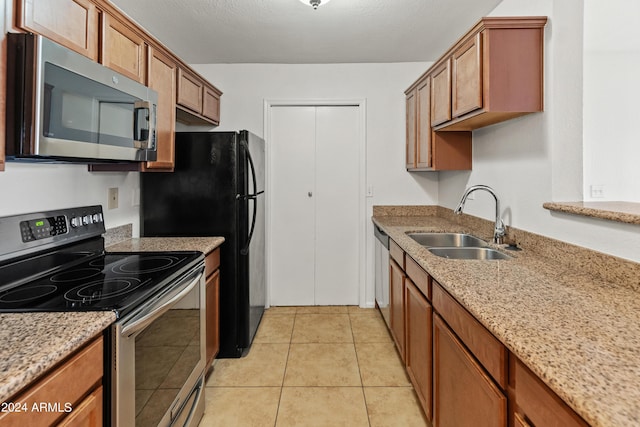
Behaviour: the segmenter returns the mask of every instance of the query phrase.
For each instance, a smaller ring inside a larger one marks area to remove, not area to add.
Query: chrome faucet
[[[490,193],[494,197],[496,209],[495,210],[495,222],[493,242],[497,244],[501,244],[505,233],[505,228],[504,223],[500,216],[500,203],[495,191],[491,187],[484,185],[475,185],[466,189],[457,207],[455,209],[453,213],[458,215],[462,214],[466,200],[471,193],[477,190],[484,190]]]

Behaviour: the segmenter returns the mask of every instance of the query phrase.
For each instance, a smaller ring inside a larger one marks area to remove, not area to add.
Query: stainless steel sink
[[[428,248],[437,247],[483,247],[488,246],[486,242],[472,235],[461,233],[441,233],[430,232],[426,233],[407,233],[407,235],[418,243]]]
[[[513,258],[494,249],[483,247],[433,247],[428,249],[432,254],[442,257],[452,259],[479,260],[507,260]]]

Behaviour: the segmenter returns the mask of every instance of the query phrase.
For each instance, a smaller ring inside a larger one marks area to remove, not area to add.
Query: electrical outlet
[[[604,186],[602,185],[591,185],[590,188],[590,192],[591,198],[604,198]]]
[[[109,188],[108,191],[108,209],[114,209],[118,208],[118,189],[117,187],[115,188]]]

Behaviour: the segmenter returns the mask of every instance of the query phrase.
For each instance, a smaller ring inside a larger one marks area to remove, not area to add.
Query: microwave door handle
[[[172,305],[181,299],[194,289],[201,279],[202,275],[202,271],[199,270],[197,276],[188,284],[186,288],[181,291],[173,297],[159,306],[154,308],[149,312],[147,314],[123,327],[120,335],[128,337],[143,329],[170,309]]]
[[[149,149],[149,128],[148,123],[150,118],[151,110],[151,103],[148,101],[135,101],[134,106],[133,135],[133,139],[135,148],[142,149]],[[138,134],[138,131],[141,130],[139,120],[139,114],[138,114],[140,110],[146,110],[147,131],[147,135]]]

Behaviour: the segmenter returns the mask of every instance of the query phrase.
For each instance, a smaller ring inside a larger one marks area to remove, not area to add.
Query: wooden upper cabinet
[[[25,30],[42,35],[91,59],[97,62],[98,54],[99,12],[94,3],[89,0],[15,0],[17,19],[16,25]]]
[[[213,90],[210,86],[205,85],[203,89],[203,103],[202,114],[205,118],[209,119],[218,124],[220,120],[220,92]]]
[[[543,110],[543,86],[544,66],[543,62],[545,17],[489,17],[482,19],[441,57],[425,74],[431,76],[431,125],[435,131],[469,131],[523,115]],[[409,92],[422,82],[424,75],[405,92]]]
[[[174,169],[175,121],[176,77],[177,65],[174,60],[157,48],[149,47],[149,56],[148,75],[149,77],[148,86],[158,93],[158,105],[156,119],[156,130],[157,160],[152,162],[147,162],[144,166],[143,170],[157,170],[170,171]]]
[[[406,94],[406,167],[408,170],[415,169],[417,166],[416,158],[417,144],[416,132],[417,124],[416,108],[417,90],[415,89]]]
[[[436,126],[451,119],[451,81],[450,60],[448,59],[432,70],[431,75],[432,84],[431,87],[431,125]]]
[[[457,117],[483,107],[482,100],[482,38],[480,33],[478,33],[456,51],[452,57],[452,116]]]
[[[527,114],[543,111],[543,86],[544,66],[543,62],[545,17],[524,17],[496,18],[484,18],[452,48],[451,54],[452,68],[452,85],[451,89],[452,113],[450,120],[434,124],[437,130],[457,131],[472,130]]]
[[[440,105],[445,103],[444,111],[448,114],[450,110],[450,98],[444,95],[450,82],[448,77],[449,73],[446,65],[442,68],[437,69],[437,79],[434,80],[433,75],[429,74],[420,79],[411,89],[406,92],[406,110],[407,114],[406,147],[407,171],[467,170],[471,168],[472,159],[471,138],[471,132],[434,132],[432,125],[434,98],[438,97],[442,99]],[[436,94],[433,88],[436,83],[445,87]]]
[[[197,76],[182,68],[178,68],[178,79],[177,104],[190,110],[197,114],[202,114],[204,82],[199,78]]]
[[[219,124],[220,116],[220,100],[221,92],[216,89],[190,70],[183,68],[178,68],[178,74],[177,105],[179,109],[177,118],[180,121],[191,124],[211,124],[215,125]]]
[[[144,38],[130,27],[119,20],[104,12],[102,26],[102,35],[101,56],[103,65],[104,65],[126,76],[143,84],[147,82],[147,44]]]
[[[417,110],[416,115],[416,167],[421,168],[432,167],[431,136],[431,116],[430,112],[431,108],[430,102],[431,82],[431,78],[427,77],[424,81],[420,83],[416,89],[416,94],[417,98],[416,103]]]

